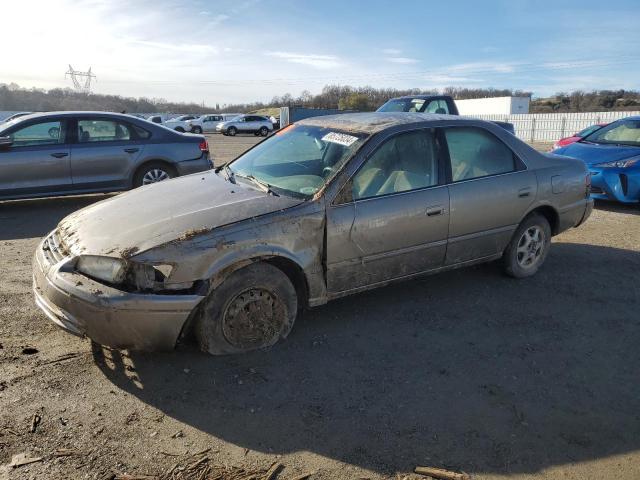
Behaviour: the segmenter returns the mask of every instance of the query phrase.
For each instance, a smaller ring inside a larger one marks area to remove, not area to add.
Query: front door
[[[433,133],[429,130],[418,130],[396,135],[382,143],[364,163],[346,186],[351,189],[350,201],[327,207],[327,280],[329,292],[335,294],[442,267],[445,257],[449,219],[449,192],[440,173],[438,151]]]
[[[484,128],[463,126],[444,128],[444,135],[449,150],[452,183],[449,188],[451,199],[450,225],[446,264],[452,264],[489,257],[501,253],[507,246],[515,229],[536,197],[537,189],[537,181],[535,173],[527,170],[510,148],[500,139]]]
[[[66,138],[66,120],[46,120],[31,122],[25,126],[19,125],[5,134],[13,140],[11,146],[0,149],[0,197],[12,197],[66,192],[72,188],[69,158],[70,148]]]

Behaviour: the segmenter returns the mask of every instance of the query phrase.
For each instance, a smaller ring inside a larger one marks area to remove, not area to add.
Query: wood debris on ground
[[[471,477],[466,473],[460,473],[438,468],[421,466],[419,466],[414,469],[415,473],[431,477],[435,479],[442,480],[471,480]]]
[[[159,480],[275,480],[279,472],[283,467],[281,463],[276,462],[265,468],[258,467],[254,468],[212,464],[211,460],[207,455],[198,459],[185,464],[175,464],[162,475],[159,478]]]

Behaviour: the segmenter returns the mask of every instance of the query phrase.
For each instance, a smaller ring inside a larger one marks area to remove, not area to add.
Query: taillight
[[[591,190],[591,174],[592,173],[588,172],[585,177],[585,193],[586,197],[589,197]]]
[[[203,152],[209,152],[209,147],[208,143],[206,139],[205,139],[201,141],[199,145],[199,149]]]

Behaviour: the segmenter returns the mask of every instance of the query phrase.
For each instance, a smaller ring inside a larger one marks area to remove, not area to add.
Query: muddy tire
[[[297,315],[298,305],[296,291],[290,280],[281,270],[270,264],[261,262],[249,265],[234,272],[220,285],[211,292],[203,302],[194,327],[194,332],[199,346],[202,351],[215,355],[236,354],[269,347],[288,335],[292,328]]]
[[[502,258],[504,271],[508,275],[515,278],[524,278],[532,276],[537,272],[544,262],[549,252],[551,241],[551,229],[549,223],[546,218],[538,214],[533,214],[526,217],[518,227],[504,253]]]

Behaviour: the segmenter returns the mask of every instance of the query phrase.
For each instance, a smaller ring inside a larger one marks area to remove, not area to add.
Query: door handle
[[[521,199],[522,198],[530,196],[531,192],[531,189],[529,188],[524,188],[520,190],[519,189],[518,195]]]
[[[63,158],[69,155],[67,154],[69,153],[65,153],[61,152],[59,153],[52,153],[51,156],[57,158]]]
[[[444,212],[444,207],[440,206],[434,206],[436,207],[432,207],[428,208],[426,212],[427,216],[433,216],[442,215]]]
[[[139,148],[125,148],[124,151],[128,153],[135,153],[139,151]]]

